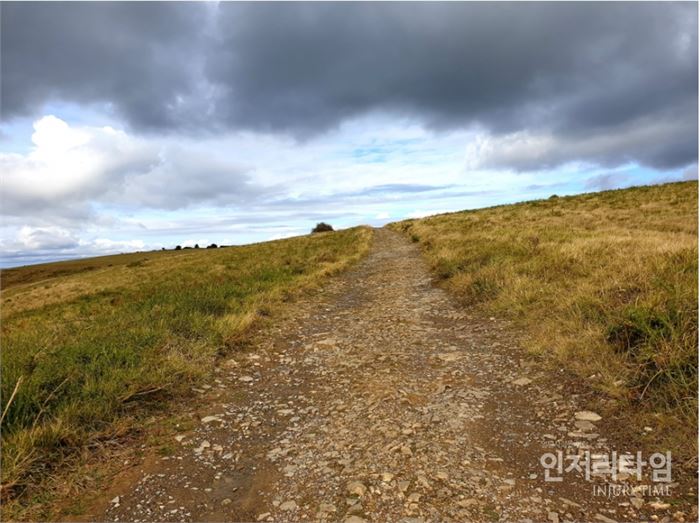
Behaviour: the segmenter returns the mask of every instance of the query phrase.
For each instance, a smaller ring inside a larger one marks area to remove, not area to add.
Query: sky
[[[0,9],[0,266],[7,267],[77,257],[194,245],[249,243],[305,234],[320,220],[341,228],[362,224],[380,225],[400,219],[546,197],[698,178],[698,15],[696,2],[551,3],[372,3],[2,2]]]

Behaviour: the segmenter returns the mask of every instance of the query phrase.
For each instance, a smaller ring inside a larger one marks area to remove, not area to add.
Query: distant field
[[[697,414],[698,186],[696,181],[543,200],[398,222],[389,226],[419,243],[438,278],[465,304],[504,314],[525,330],[528,349],[554,357],[601,389],[656,417],[666,432],[692,445],[696,442]]]
[[[5,289],[23,284],[32,283],[47,279],[79,273],[89,272],[94,270],[121,266],[146,260],[156,260],[163,256],[185,255],[191,251],[189,249],[178,251],[154,251],[102,256],[97,257],[38,264],[15,268],[2,269],[2,277],[0,281],[0,288]]]
[[[4,499],[28,492],[65,459],[87,444],[129,430],[143,405],[178,396],[211,370],[217,356],[235,348],[242,332],[262,315],[267,315],[296,291],[315,284],[360,258],[369,249],[372,233],[367,227],[237,247],[130,254],[56,263],[3,271],[2,318],[2,493]]]

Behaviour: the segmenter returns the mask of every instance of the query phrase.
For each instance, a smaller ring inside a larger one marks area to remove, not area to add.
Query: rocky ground
[[[116,481],[95,519],[114,521],[388,521],[639,521],[696,521],[698,509],[686,501],[695,495],[695,486],[670,482],[671,496],[655,495],[644,488],[655,485],[645,473],[640,482],[630,473],[621,473],[614,482],[596,457],[596,473],[587,481],[582,458],[580,471],[551,472],[563,482],[545,481],[541,455],[581,456],[629,451],[608,435],[613,420],[602,418],[568,380],[544,371],[517,347],[505,323],[467,312],[435,285],[415,246],[392,232],[378,229],[372,253],[354,269],[331,282],[321,294],[299,304],[291,314],[255,340],[254,348],[235,355],[218,369],[214,382],[196,391],[207,410],[197,412],[197,427],[176,434],[171,454],[146,460],[124,480]],[[595,495],[595,486],[628,486],[628,492],[620,496]]]

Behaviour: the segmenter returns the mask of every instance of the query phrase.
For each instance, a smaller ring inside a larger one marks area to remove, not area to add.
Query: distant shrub
[[[217,244],[213,243],[211,245],[207,246],[207,249],[215,249],[217,248]]]
[[[560,197],[556,194],[552,194],[549,198],[550,200],[554,200],[559,198]]]
[[[197,244],[195,244],[194,247],[195,249],[199,249],[199,245]]]
[[[180,250],[183,248],[179,245],[178,244],[175,248],[175,250]]]
[[[329,224],[323,222],[319,222],[311,231],[311,233],[328,232],[330,232],[334,230],[332,226]]]

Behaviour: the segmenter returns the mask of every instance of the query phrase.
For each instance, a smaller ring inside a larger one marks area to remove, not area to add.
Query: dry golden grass
[[[697,425],[697,370],[698,208],[697,181],[549,199],[406,221],[389,225],[419,242],[436,275],[465,305],[476,306],[511,317],[526,332],[526,345],[532,351],[551,356],[614,397],[644,413],[652,413],[662,420],[678,420],[665,431],[679,430],[675,437],[694,448]]]
[[[128,432],[147,413],[190,391],[192,385],[212,372],[217,357],[238,348],[242,334],[260,318],[273,316],[276,308],[302,290],[310,288],[362,257],[369,249],[373,232],[367,227],[237,247],[130,254],[23,268],[3,272],[5,284],[2,294],[2,404],[2,491],[5,519],[8,514],[20,515],[45,502],[42,485],[61,465],[87,447]]]

